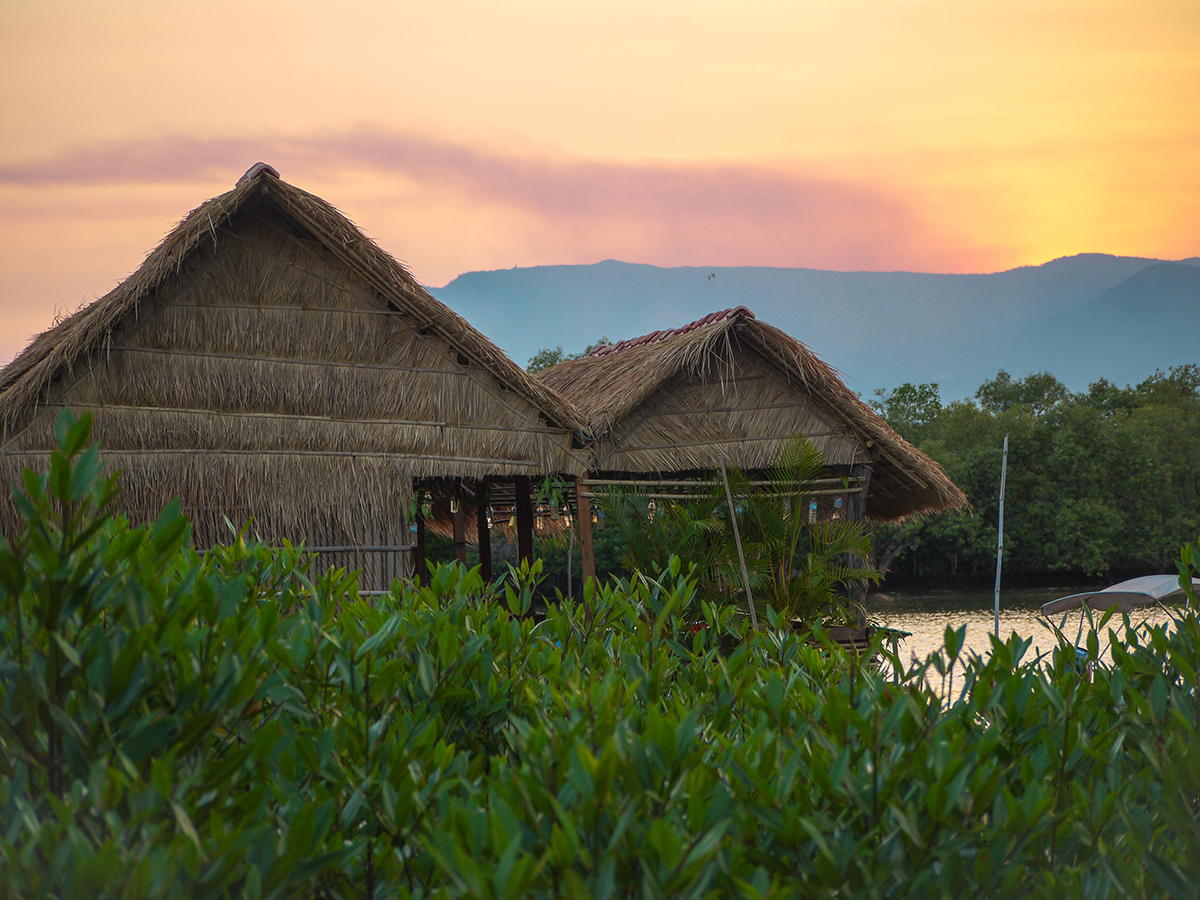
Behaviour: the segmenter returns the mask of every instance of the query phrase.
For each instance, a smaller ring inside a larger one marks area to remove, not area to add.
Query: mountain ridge
[[[1166,282],[1179,283],[1169,298],[1176,334],[1200,334],[1200,289],[1192,281],[1200,258],[1175,261],[1101,254],[1079,254],[994,273],[843,272],[805,268],[765,267],[666,267],[610,260],[588,265],[541,266],[465,273],[433,292],[523,364],[539,349],[559,345],[574,352],[602,335],[617,340],[684,324],[718,309],[742,305],[806,343],[817,354],[845,375],[848,385],[865,395],[906,382],[939,382],[945,400],[968,396],[1002,367],[1017,378],[1034,371],[1049,371],[1078,391],[1096,379],[1139,381],[1157,369],[1194,361],[1198,355],[1175,339],[1161,346],[1162,326],[1152,313],[1156,291],[1167,291]],[[1153,334],[1136,341],[1139,359],[1113,360],[1108,350],[1141,333],[1141,320],[1154,320]],[[1093,364],[1105,358],[1109,367]]]

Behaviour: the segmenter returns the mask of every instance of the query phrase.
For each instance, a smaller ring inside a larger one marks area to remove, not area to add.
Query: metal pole
[[[999,639],[1000,617],[1000,589],[1003,543],[1004,521],[1004,505],[1006,478],[1008,443],[1008,436],[1006,433],[1003,445],[1002,470],[1000,486],[999,503],[998,538],[998,545],[996,563],[995,590],[995,635]]]
[[[737,511],[734,505],[723,459],[719,463],[725,490],[741,568],[743,576],[752,628],[754,631],[758,632],[758,624],[745,561],[737,523]]]

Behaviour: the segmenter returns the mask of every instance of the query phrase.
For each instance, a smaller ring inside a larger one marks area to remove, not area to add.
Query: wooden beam
[[[697,500],[709,497],[708,493],[647,493],[639,495],[651,499],[684,500]],[[824,496],[841,496],[859,493],[860,488],[854,487],[841,488],[805,491],[801,493],[801,497]],[[757,493],[767,496],[785,497],[790,496],[793,492],[789,490],[779,491],[764,490]],[[589,492],[583,496],[588,499],[599,499],[608,495],[604,492]],[[739,493],[739,497],[745,496]]]
[[[106,448],[104,456],[110,460],[116,457],[135,456],[204,455],[249,456],[315,457],[439,461],[465,463],[498,464],[535,468],[543,465],[535,461],[507,460],[467,457],[453,457],[397,453],[345,451],[274,450],[262,449],[189,448],[177,449],[158,448],[150,449]],[[57,451],[49,449],[5,450],[3,456],[47,456]]]
[[[489,424],[430,420],[385,419],[375,418],[353,418],[319,415],[234,411],[210,409],[109,404],[105,403],[61,403],[43,404],[46,409],[89,409],[125,412],[169,413],[223,418],[276,419],[294,421],[310,421],[335,424],[425,427],[444,429],[448,428],[540,434],[562,435],[565,429],[559,428],[530,427],[522,425]]]
[[[627,453],[650,452],[685,447],[698,447],[726,445],[736,445],[753,442],[772,441],[786,442],[797,437],[796,433],[784,433],[786,434],[740,437],[736,436],[718,437],[704,440],[647,446],[622,446],[620,452]],[[832,438],[857,443],[852,436],[839,432],[822,432],[800,435],[806,438]]]
[[[355,545],[333,546],[315,546],[302,548],[307,552],[320,553],[343,552],[375,552],[398,551],[409,551],[415,549],[413,544],[397,544],[395,545]]]
[[[872,466],[868,464],[862,464],[852,467],[853,477],[861,483],[861,494],[851,500],[851,518],[858,521],[864,520],[866,516],[866,509],[871,483]]]
[[[344,307],[317,307],[273,304],[189,303],[172,302],[170,308],[179,309],[225,310],[298,313],[324,313],[394,317],[398,313],[389,309],[371,309]],[[370,302],[364,293],[357,296],[367,302]]]
[[[692,408],[673,410],[660,410],[655,414],[661,417],[684,416],[704,416],[723,413],[752,412],[757,413],[765,410],[794,409],[801,405],[794,401],[789,402],[748,406],[708,408]],[[738,381],[747,380],[739,377]]]
[[[615,479],[593,478],[587,479],[587,489],[597,486],[626,486],[651,488],[656,487],[713,487],[720,486],[722,482],[704,479],[682,480],[665,480],[648,477],[641,479]],[[844,479],[838,476],[811,479],[811,484],[842,484]],[[769,480],[759,479],[746,482],[754,486],[770,486],[775,483]],[[849,476],[849,482],[854,483],[854,476]]]
[[[518,562],[533,562],[533,511],[531,498],[529,477],[518,475],[513,478],[515,498],[515,508],[518,544]]]
[[[462,370],[425,367],[361,363],[345,361],[273,357],[153,348],[133,346],[113,346],[108,352],[119,352],[193,358],[266,363],[274,363],[299,366],[313,366],[325,368],[345,368],[363,370],[412,372],[451,376],[463,376],[468,374]]]
[[[493,580],[493,567],[489,525],[488,518],[489,496],[489,485],[487,481],[482,480],[477,483],[475,494],[476,500],[476,513],[477,533],[481,572],[482,577],[487,584]]]

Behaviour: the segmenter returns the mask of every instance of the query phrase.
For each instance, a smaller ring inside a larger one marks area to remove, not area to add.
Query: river
[[[994,592],[990,590],[946,590],[874,592],[867,597],[867,614],[871,622],[912,633],[900,645],[901,660],[922,659],[943,647],[945,628],[966,626],[964,649],[984,656],[990,649],[989,637],[994,630]],[[1005,590],[1001,591],[1000,636],[1006,640],[1013,632],[1034,639],[1029,655],[1050,651],[1057,644],[1054,635],[1039,615],[1040,605],[1056,598],[1088,590],[1084,587]],[[1068,639],[1084,646],[1089,624],[1075,611],[1062,629]],[[1131,622],[1163,623],[1169,620],[1168,613],[1156,606],[1147,606],[1135,611],[1131,616]],[[1102,657],[1108,651],[1107,627],[1100,635]],[[1055,626],[1061,621],[1061,616],[1053,617]],[[1119,621],[1109,626],[1119,629]]]

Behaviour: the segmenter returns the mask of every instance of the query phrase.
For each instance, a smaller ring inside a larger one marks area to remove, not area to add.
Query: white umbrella
[[[1177,575],[1154,575],[1135,578],[1095,591],[1071,595],[1048,602],[1041,607],[1041,614],[1046,617],[1086,606],[1090,609],[1100,611],[1115,607],[1126,613],[1139,606],[1180,597],[1184,593]],[[1193,589],[1200,589],[1200,579],[1191,579]]]

